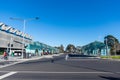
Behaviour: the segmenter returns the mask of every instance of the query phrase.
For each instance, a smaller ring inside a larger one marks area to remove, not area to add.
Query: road
[[[54,63],[51,63],[51,59],[49,59],[47,58],[38,60],[30,61],[25,62],[14,65],[8,67],[2,68],[0,70],[0,79],[3,80],[120,80],[120,61],[105,60],[101,59],[91,59],[93,58],[87,59],[82,58],[77,59],[71,58],[66,61],[65,59],[65,55],[60,55],[62,56],[58,56],[54,57]]]

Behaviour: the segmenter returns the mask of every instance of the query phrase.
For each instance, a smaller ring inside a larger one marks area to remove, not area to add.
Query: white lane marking
[[[10,72],[6,74],[0,76],[0,80],[12,75],[18,72]]]
[[[46,74],[44,73],[48,74],[47,73],[60,74],[115,74],[111,72],[54,72],[42,71],[13,71],[11,72],[23,73],[41,73]],[[11,71],[0,71],[1,72],[9,72]],[[118,73],[117,71],[116,73]]]
[[[43,74],[41,73],[46,74],[44,73],[48,74],[47,73],[60,74],[111,74],[118,73],[119,75],[120,72],[55,72],[43,71],[11,71],[16,73],[39,73]],[[3,72],[11,72],[7,71],[0,71],[0,72],[4,73]]]
[[[120,72],[116,72],[116,73],[120,73]]]
[[[97,74],[95,73],[102,74],[113,74],[110,72],[46,72],[34,71],[20,71],[20,73],[45,73],[43,74],[47,73],[60,74],[88,74],[86,73],[91,74]]]

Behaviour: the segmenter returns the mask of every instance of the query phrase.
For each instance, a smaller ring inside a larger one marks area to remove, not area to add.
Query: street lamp
[[[13,47],[12,44],[13,39],[12,41],[12,35],[10,33],[10,38],[11,36],[10,41],[10,45],[9,46],[10,50],[9,54],[11,55],[11,47]]]
[[[14,20],[23,21],[23,34],[25,33],[26,23],[28,21],[34,20],[38,20],[40,18],[38,17],[25,19],[17,18],[10,17],[12,18],[9,19]],[[23,44],[22,49],[22,57],[23,59],[24,49],[24,43],[25,45],[24,36],[26,35],[23,35],[23,40],[22,39]]]
[[[107,38],[105,38],[106,48],[106,53],[109,57],[110,55],[110,53],[108,53],[108,49]]]

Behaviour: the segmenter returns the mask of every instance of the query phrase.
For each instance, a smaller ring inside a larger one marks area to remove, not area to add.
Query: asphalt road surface
[[[82,58],[77,59],[73,58],[73,59],[71,58],[66,61],[65,59],[65,55],[61,55],[61,56],[54,57],[54,61],[52,64],[51,59],[43,59],[31,61],[26,62],[22,63],[21,63],[7,67],[3,68],[0,69],[0,79],[3,80],[120,80],[120,61],[105,60],[93,58],[88,58],[90,59],[84,58],[86,59]]]

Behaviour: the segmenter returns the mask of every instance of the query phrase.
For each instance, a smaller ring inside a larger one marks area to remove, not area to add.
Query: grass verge
[[[104,59],[105,58],[108,59],[106,58],[116,59],[120,59],[120,55],[118,56],[119,55],[115,56],[102,56],[100,57]]]

